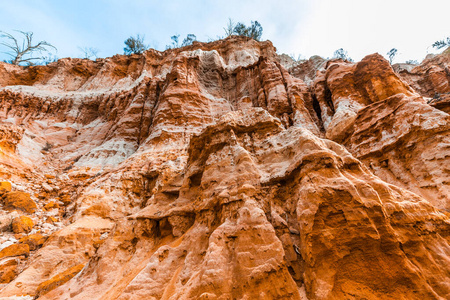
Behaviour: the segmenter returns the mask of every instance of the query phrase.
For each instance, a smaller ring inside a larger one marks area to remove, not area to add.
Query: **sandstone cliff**
[[[450,299],[450,101],[449,51],[429,58],[413,69],[394,72],[388,62],[376,53],[357,63],[314,57],[303,63],[287,62],[279,58],[272,44],[241,37],[231,37],[223,40],[159,52],[151,49],[142,55],[118,56],[99,60],[63,59],[49,65],[25,68],[0,63],[0,245],[0,299],[11,297],[26,299],[442,299]]]

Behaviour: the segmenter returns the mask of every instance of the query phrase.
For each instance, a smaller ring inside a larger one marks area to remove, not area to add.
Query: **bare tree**
[[[24,58],[37,52],[48,51],[48,48],[52,48],[56,50],[56,47],[45,41],[41,41],[34,45],[32,40],[33,38],[33,32],[29,32],[19,31],[15,30],[24,36],[22,42],[19,42],[17,38],[10,34],[2,31],[0,31],[0,37],[4,38],[9,40],[9,42],[1,42],[0,44],[10,49],[8,52],[4,52],[12,57],[11,63],[15,65],[19,65],[21,63],[26,63],[32,65],[32,60],[39,60],[43,58],[42,56],[38,57],[32,57]]]
[[[99,51],[97,48],[91,47],[78,47],[78,48],[82,53],[84,59],[98,58],[97,57]]]
[[[225,34],[227,37],[233,35],[235,26],[236,26],[235,22],[230,18],[229,19],[227,26],[223,28],[225,32]]]

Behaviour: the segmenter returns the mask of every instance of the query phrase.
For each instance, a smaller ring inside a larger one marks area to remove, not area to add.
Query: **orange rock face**
[[[346,64],[339,61],[328,66],[316,80],[316,92],[321,108],[327,137],[343,144],[357,158],[363,161],[375,175],[388,182],[417,193],[441,209],[450,210],[450,173],[448,172],[450,163],[450,115],[432,107],[408,86],[393,72],[388,63],[378,55],[370,55],[357,64]]]
[[[65,283],[72,278],[82,270],[84,266],[83,264],[75,266],[74,266],[63,272],[44,282],[40,284],[37,291],[37,295],[40,296],[45,294],[59,286],[63,285]]]
[[[425,61],[410,72],[396,71],[378,54],[369,55],[357,64],[314,57],[300,64],[278,55],[270,42],[258,42],[242,37],[233,37],[161,52],[150,50],[141,55],[119,56],[98,60],[64,59],[46,66],[24,68],[0,63],[0,114],[5,127],[1,127],[0,180],[13,183],[2,199],[2,230],[0,260],[0,297],[28,296],[40,299],[426,299],[450,299],[450,163],[449,116],[444,103],[446,83],[439,70],[450,62],[445,53]],[[26,211],[35,225],[17,236],[11,223],[19,217],[17,210]],[[421,79],[425,69],[434,74],[427,82]],[[428,98],[435,89],[440,98]]]

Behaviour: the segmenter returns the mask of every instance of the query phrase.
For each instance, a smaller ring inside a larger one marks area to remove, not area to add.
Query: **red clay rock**
[[[10,259],[6,261],[1,263],[0,264],[0,284],[5,284],[10,282],[17,276],[18,272],[18,264],[17,260],[14,259]]]
[[[22,138],[23,132],[24,134],[24,129],[20,127],[9,124],[0,124],[0,149],[3,151],[10,151],[14,152],[16,149],[17,144],[19,143]]]
[[[21,238],[20,240],[19,238],[19,243],[26,244],[29,246],[31,252],[41,247],[47,239],[48,237],[41,235],[43,234],[38,233],[36,234],[31,234]]]
[[[30,218],[26,216],[21,216],[13,219],[11,224],[13,232],[17,234],[22,233],[29,233],[32,229],[34,225],[34,223],[31,218]]]
[[[0,194],[2,194],[6,192],[10,192],[12,187],[10,182],[5,181],[1,181],[3,182],[0,182]]]
[[[30,198],[30,194],[28,193],[18,191],[14,191],[8,193],[3,196],[2,201],[5,209],[12,210],[19,210],[30,214],[36,211],[37,207],[36,203]]]
[[[6,257],[11,257],[24,255],[27,256],[29,255],[29,246],[26,244],[14,244],[5,248],[0,251],[0,259]]]
[[[450,80],[449,76],[450,60],[450,48],[446,48],[441,54],[435,55],[432,54],[426,57],[424,61],[420,65],[416,66],[410,70],[404,69],[399,70],[399,75],[418,92],[423,96],[428,97],[433,97],[437,94],[441,94],[450,93]]]
[[[50,216],[46,218],[45,222],[48,223],[52,224],[58,221],[58,219],[54,217]]]
[[[49,210],[56,208],[59,208],[59,204],[58,203],[54,201],[52,201],[48,202],[48,203],[44,205],[44,209],[48,211]]]
[[[340,142],[347,136],[347,132],[353,124],[359,110],[372,103],[382,100],[399,93],[409,96],[413,95],[414,91],[395,74],[387,61],[380,54],[374,54],[365,57],[362,61],[356,64],[347,62],[340,60],[333,60],[326,63],[324,68],[317,76],[314,83],[316,97],[320,105],[321,115],[326,133],[326,137],[335,141]]]

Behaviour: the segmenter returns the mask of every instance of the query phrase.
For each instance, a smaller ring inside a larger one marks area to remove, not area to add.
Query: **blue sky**
[[[435,52],[430,46],[434,41],[450,36],[450,22],[447,15],[450,10],[450,1],[446,0],[409,1],[399,0],[279,0],[275,1],[263,0],[210,0],[160,1],[144,0],[78,0],[0,0],[0,30],[12,33],[13,30],[34,31],[36,41],[45,40],[56,46],[58,50],[57,57],[80,57],[81,53],[78,47],[98,47],[100,58],[123,53],[123,42],[128,36],[138,34],[145,35],[145,41],[153,48],[164,50],[172,35],[180,33],[180,40],[189,33],[196,34],[198,39],[204,41],[224,34],[223,29],[229,18],[249,24],[251,20],[258,20],[264,28],[263,39],[270,39],[280,52],[307,58],[316,54],[329,58],[337,48],[345,48],[353,59],[359,60],[367,54],[378,52],[384,55],[394,46],[400,52],[395,62],[411,59],[422,60],[428,52]],[[0,59],[6,59],[5,54],[0,54]]]

